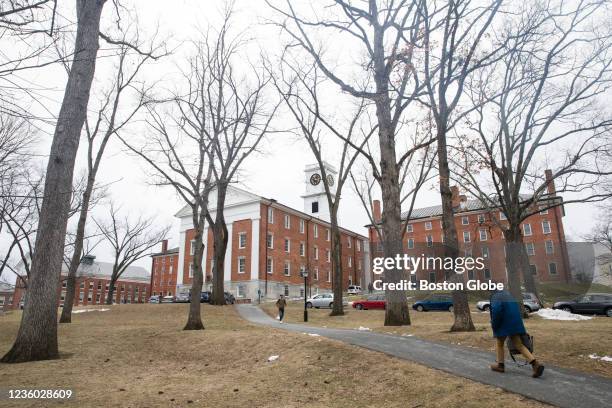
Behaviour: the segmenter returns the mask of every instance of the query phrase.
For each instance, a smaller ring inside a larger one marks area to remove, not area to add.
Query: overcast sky
[[[268,137],[263,146],[266,153],[252,157],[246,162],[238,185],[265,197],[273,198],[300,211],[303,207],[301,196],[305,189],[303,170],[306,165],[315,162],[306,143],[289,134],[277,133]],[[174,52],[171,57],[147,72],[147,80],[165,79],[170,78],[181,66],[188,41],[198,37],[209,21],[214,24],[217,19],[222,2],[217,0],[198,1],[180,0],[133,0],[143,30],[151,32],[159,23],[159,38],[166,38]],[[172,246],[178,244],[178,222],[173,216],[182,205],[171,188],[160,188],[149,185],[146,173],[147,167],[137,159],[126,154],[115,140],[110,146],[98,177],[100,183],[111,183],[110,188],[111,195],[124,211],[135,215],[142,214],[155,215],[161,224],[168,223],[175,225],[170,237]],[[280,45],[278,30],[271,26],[261,25],[272,15],[262,0],[237,0],[236,5],[237,12],[235,25],[243,28],[254,38],[249,53],[255,57],[263,50],[273,53]],[[30,109],[41,114],[46,111],[57,114],[67,76],[60,66],[28,73],[28,80],[45,86],[45,91],[41,92],[37,102],[31,104]],[[348,187],[343,195],[340,213],[342,225],[357,232],[366,233],[364,225],[369,221],[354,193]],[[594,222],[594,206],[567,206],[564,221],[568,237],[576,239],[591,228]],[[41,124],[39,149],[41,166],[45,165],[53,128]],[[434,185],[420,192],[416,207],[439,204],[439,198]],[[100,260],[111,260],[107,246],[101,246],[94,252]],[[102,81],[109,73],[109,67],[99,63],[96,73],[97,80]],[[95,217],[104,218],[104,207],[100,206],[93,211]],[[111,2],[107,2],[104,17],[107,22],[111,14]],[[275,126],[282,129],[287,123],[286,119],[280,117]],[[143,259],[138,264],[149,269],[150,259]],[[132,132],[147,132],[142,126],[133,126]],[[79,169],[83,168],[83,148],[79,154]],[[6,246],[6,239],[0,241],[0,253]],[[62,12],[69,16],[72,10],[65,8]],[[334,155],[325,158],[334,164]],[[74,2],[67,2],[71,7]]]

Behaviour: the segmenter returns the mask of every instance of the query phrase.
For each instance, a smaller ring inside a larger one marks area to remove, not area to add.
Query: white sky
[[[264,144],[266,154],[252,157],[244,164],[244,171],[239,185],[265,197],[275,198],[280,202],[300,210],[304,207],[300,196],[304,190],[303,168],[308,164],[314,163],[314,159],[306,143],[289,134],[273,134]],[[160,223],[172,223],[174,228],[171,234],[170,247],[178,244],[178,221],[172,216],[182,205],[171,188],[160,188],[147,185],[146,165],[125,153],[117,141],[111,142],[97,180],[102,183],[112,183],[110,190],[113,199],[131,214],[141,214],[156,215]],[[169,86],[167,78],[180,67],[187,40],[198,37],[198,31],[205,27],[207,19],[214,21],[223,2],[218,0],[197,1],[191,0],[133,0],[143,30],[152,29],[158,22],[160,29],[160,37],[167,38],[171,49],[177,47],[173,56],[146,73],[148,80],[166,79],[165,86]],[[280,45],[279,34],[277,28],[260,24],[271,15],[263,0],[237,0],[235,9],[238,11],[235,24],[253,34],[254,41],[248,52],[256,57],[261,49],[273,54]],[[37,102],[32,104],[31,110],[42,113],[46,110],[56,115],[59,109],[66,75],[60,67],[54,67],[27,73],[29,81],[43,85],[48,89],[40,94]],[[576,239],[591,228],[595,220],[594,207],[589,205],[575,205],[566,207],[565,227],[567,236]],[[364,226],[368,221],[359,201],[348,185],[344,191],[340,214],[342,226],[366,234]],[[45,164],[53,128],[41,125],[43,130],[40,134],[41,165]],[[439,197],[435,188],[426,188],[420,194],[416,207],[439,204]],[[101,260],[110,260],[110,253],[107,247],[100,246],[93,252]],[[100,79],[109,74],[108,67],[100,63],[96,72],[96,78]],[[81,141],[78,172],[82,167],[85,142]],[[112,2],[107,2],[104,18],[108,21],[111,11]],[[150,259],[146,257],[137,264],[150,268]],[[94,216],[103,217],[103,206],[94,210]],[[0,254],[6,246],[6,239],[0,239]],[[142,127],[135,126],[132,131],[141,133]],[[332,155],[326,158],[330,163],[335,164]],[[281,127],[287,120],[279,120],[277,126]],[[67,16],[74,11],[68,9],[63,11]],[[71,8],[74,2],[68,2]]]

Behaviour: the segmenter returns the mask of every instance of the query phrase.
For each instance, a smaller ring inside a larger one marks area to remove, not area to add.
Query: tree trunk
[[[521,287],[521,280],[520,278],[522,243],[517,243],[517,240],[521,233],[519,226],[513,226],[511,222],[508,229],[504,231],[506,254],[506,266],[508,281],[508,289],[516,301],[520,302],[522,298]]]
[[[228,242],[228,232],[224,217],[224,208],[226,192],[226,185],[218,182],[217,189],[217,199],[215,219],[215,223],[211,226],[213,230],[213,287],[211,305],[225,305],[224,284],[224,263]]]
[[[91,196],[93,188],[95,177],[90,174],[87,180],[86,188],[83,194],[80,213],[75,237],[74,250],[69,267],[67,281],[66,293],[63,307],[60,319],[60,323],[71,323],[71,318],[74,302],[74,296],[76,285],[76,277],[82,254],[85,229]]]
[[[459,255],[459,247],[456,227],[454,219],[454,212],[452,198],[452,191],[450,187],[450,171],[448,162],[446,136],[445,129],[438,125],[437,140],[438,144],[437,149],[439,172],[439,183],[443,216],[442,214],[444,241],[444,250],[446,258],[457,259]],[[466,289],[462,290],[456,290],[452,292],[454,321],[450,331],[474,331],[475,327],[473,323],[469,306]],[[452,273],[451,282],[463,282],[464,278],[463,274]]]
[[[25,306],[19,330],[14,345],[1,361],[11,363],[59,358],[57,334],[57,312],[58,294],[57,287],[60,276],[72,186],[75,158],[83,125],[85,120],[91,85],[95,69],[101,14],[105,1],[101,0],[92,1],[76,0],[78,22],[74,55],[62,104],[58,117],[47,167],[43,200],[41,208],[31,272],[28,284],[28,301]]]
[[[193,268],[193,274],[191,292],[191,302],[189,308],[188,320],[183,330],[204,330],[204,326],[201,317],[201,303],[200,303],[203,281],[202,260],[204,255],[203,234],[203,222],[199,222],[196,228],[194,239],[196,245],[194,255],[192,262]]]
[[[338,226],[336,214],[331,214],[332,263],[333,289],[334,299],[330,316],[339,316],[344,315],[343,304],[343,281],[341,236]]]
[[[112,305],[113,303],[114,295],[116,287],[116,278],[112,277],[111,276],[111,280],[109,284],[109,288],[107,293],[106,304],[107,305]],[[161,302],[161,298],[160,296],[160,300]]]

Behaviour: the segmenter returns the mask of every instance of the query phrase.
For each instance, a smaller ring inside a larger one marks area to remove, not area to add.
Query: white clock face
[[[334,184],[334,177],[332,175],[328,175],[327,178],[327,183],[329,186],[333,186]]]
[[[318,185],[321,181],[321,177],[317,172],[310,177],[310,183],[314,186]]]

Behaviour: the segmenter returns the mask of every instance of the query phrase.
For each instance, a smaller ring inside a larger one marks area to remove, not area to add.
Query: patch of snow
[[[612,357],[606,356],[599,356],[596,354],[591,354],[590,353],[589,358],[602,361],[608,362],[612,362]]]
[[[316,333],[308,333],[309,336],[316,337],[320,337],[320,335]]]
[[[356,330],[363,331],[371,331],[371,329],[366,327],[361,326]]]
[[[273,355],[269,357],[267,361],[270,362],[271,362],[275,361],[279,359],[279,355]]]
[[[403,337],[412,337],[415,335],[411,334],[402,334]]]
[[[105,308],[101,308],[103,309],[87,309],[75,310],[71,313],[75,314],[78,313],[83,313],[97,311],[102,312],[110,310],[111,309]]]
[[[546,308],[544,309],[541,309],[535,313],[537,315],[545,319],[553,320],[572,321],[590,320],[593,317],[589,316],[585,316],[568,312],[561,310]]]

